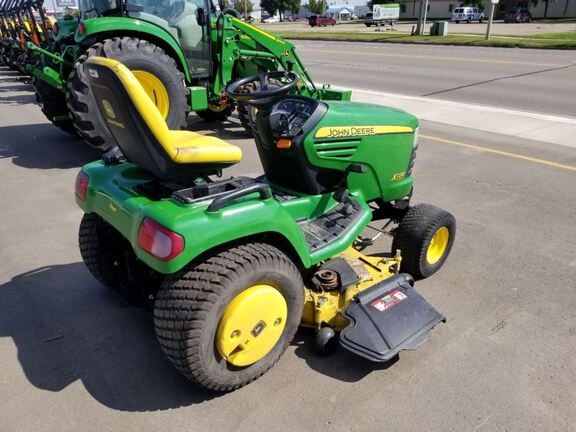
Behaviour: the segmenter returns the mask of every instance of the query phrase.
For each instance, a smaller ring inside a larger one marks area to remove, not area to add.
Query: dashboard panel
[[[275,104],[270,115],[270,127],[275,139],[282,138],[295,138],[301,133],[304,125],[318,107],[318,102],[313,99],[301,97],[289,97]]]

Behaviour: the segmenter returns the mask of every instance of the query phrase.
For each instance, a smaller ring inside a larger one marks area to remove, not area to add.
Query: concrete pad
[[[546,114],[501,108],[419,97],[369,91],[358,89],[352,89],[352,101],[378,104],[399,108],[415,115],[420,119],[464,128],[541,141],[564,146],[576,148],[576,118],[550,115]]]

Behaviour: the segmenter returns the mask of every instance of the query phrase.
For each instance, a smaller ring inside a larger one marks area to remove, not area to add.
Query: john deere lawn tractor
[[[301,81],[294,71],[266,72],[232,82],[227,88],[227,97],[254,107],[253,134],[265,175],[256,178],[224,176],[224,170],[242,159],[241,149],[220,139],[191,132],[169,130],[138,78],[118,61],[93,56],[84,63],[91,91],[117,148],[110,150],[101,160],[85,165],[76,178],[76,201],[85,213],[80,226],[79,241],[81,255],[90,272],[107,287],[141,298],[153,308],[156,335],[164,353],[181,373],[200,386],[219,391],[230,391],[254,381],[272,367],[286,349],[299,325],[316,330],[315,346],[320,352],[329,352],[338,345],[376,362],[388,361],[405,349],[414,349],[426,340],[431,329],[444,319],[414,288],[414,279],[430,276],[444,264],[454,241],[455,223],[452,214],[431,205],[410,206],[413,184],[412,171],[417,148],[418,119],[402,111],[374,105],[345,102],[329,102],[290,93]],[[365,255],[360,251],[374,240],[363,234],[370,227],[393,237],[392,250],[376,255]],[[254,86],[257,90],[245,93],[245,86]]]
[[[298,93],[320,99],[350,99],[350,93],[315,87],[297,55],[293,44],[265,32],[237,18],[234,10],[216,11],[211,0],[142,0],[138,1],[118,0],[80,0],[80,21],[77,27],[73,44],[61,44],[57,55],[46,50],[36,49],[58,64],[29,68],[30,73],[66,95],[68,116],[58,116],[60,121],[68,118],[84,138],[93,145],[105,149],[111,145],[112,140],[99,113],[88,85],[88,75],[83,64],[88,58],[99,56],[119,60],[133,71],[171,129],[184,128],[187,114],[192,110],[208,120],[225,120],[234,108],[234,103],[227,98],[225,88],[233,79],[252,75],[262,71],[283,69],[297,72],[301,78],[295,89]],[[242,123],[249,128],[247,112],[244,106],[240,112]]]

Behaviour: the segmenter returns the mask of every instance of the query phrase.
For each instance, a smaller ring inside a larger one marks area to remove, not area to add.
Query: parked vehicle
[[[247,107],[228,100],[224,90],[232,80],[262,71],[284,69],[299,72],[304,85],[298,85],[297,92],[319,98],[349,98],[349,94],[335,90],[315,87],[289,42],[271,36],[239,19],[235,10],[220,8],[224,11],[213,15],[211,1],[203,0],[204,8],[188,1],[173,4],[181,6],[173,9],[161,0],[148,0],[145,9],[131,7],[122,1],[102,9],[95,9],[93,4],[109,3],[96,0],[81,2],[81,21],[69,20],[74,26],[74,35],[63,40],[56,37],[64,30],[65,19],[61,21],[53,38],[59,46],[43,48],[30,43],[31,49],[46,60],[27,64],[27,72],[34,77],[37,97],[45,115],[57,126],[72,133],[78,132],[87,142],[105,152],[111,145],[112,141],[92,95],[86,89],[87,72],[82,64],[91,56],[104,56],[118,60],[135,70],[135,74],[153,99],[169,127],[175,130],[185,127],[187,114],[192,111],[208,121],[224,121],[236,108],[241,123],[250,129],[250,119]]]
[[[325,15],[312,15],[309,19],[309,25],[312,27],[318,26],[319,27],[330,25],[334,26],[336,24],[336,20],[333,18],[329,17]]]
[[[373,14],[374,13],[370,12],[366,14],[364,19],[364,23],[367,27],[371,27],[371,26],[376,24],[373,19]]]
[[[470,23],[473,21],[477,21],[481,24],[485,18],[483,11],[481,9],[474,7],[462,7],[453,9],[451,21],[457,24],[461,21],[466,21],[464,22]]]
[[[261,21],[264,23],[275,23],[279,22],[278,17],[274,16],[273,16],[266,18]]]
[[[523,7],[514,7],[505,13],[504,18],[504,23],[530,23],[532,20],[532,16],[527,8]]]

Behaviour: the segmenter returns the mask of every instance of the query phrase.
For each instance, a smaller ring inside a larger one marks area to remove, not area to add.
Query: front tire
[[[426,204],[419,204],[409,209],[400,221],[393,240],[392,247],[393,251],[400,249],[402,254],[402,260],[401,265],[402,271],[409,273],[417,279],[427,278],[439,270],[447,259],[453,244],[456,232],[456,223],[453,215],[446,211],[434,206]]]
[[[263,375],[278,361],[292,339],[300,323],[304,301],[303,281],[298,270],[289,258],[277,248],[263,243],[246,243],[208,257],[195,265],[173,276],[162,285],[155,304],[154,319],[156,334],[163,351],[178,370],[191,381],[203,387],[217,391],[230,391],[246,385]],[[250,308],[250,297],[253,293],[256,300],[260,294],[270,299],[271,308],[255,305],[254,313],[246,313],[246,307]],[[240,315],[245,320],[237,325],[232,321]],[[285,319],[282,318],[282,304],[285,304]]]
[[[173,58],[166,54],[164,50],[145,40],[128,37],[107,39],[90,47],[79,59],[76,67],[70,75],[68,85],[67,104],[75,126],[83,138],[90,144],[104,151],[113,146],[114,142],[108,131],[88,85],[87,73],[84,67],[84,62],[91,57],[98,56],[115,59],[119,61],[132,70],[165,119],[169,129],[174,130],[183,129],[186,125],[186,117],[190,109],[188,102],[188,90],[185,85],[183,73],[179,70]]]

